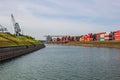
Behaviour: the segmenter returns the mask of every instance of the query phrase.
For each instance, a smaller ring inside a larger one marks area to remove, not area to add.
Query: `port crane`
[[[0,24],[0,32],[3,32],[7,31],[7,28],[6,28]]]
[[[19,23],[16,22],[14,18],[13,14],[11,14],[12,21],[14,28],[15,34],[16,36],[20,36],[21,29],[20,28]]]

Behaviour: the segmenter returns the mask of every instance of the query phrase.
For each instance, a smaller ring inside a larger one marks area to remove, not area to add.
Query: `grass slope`
[[[32,45],[43,44],[39,41],[31,38],[32,37],[24,36],[15,36],[11,34],[5,33],[0,33],[0,47],[4,47],[15,46],[24,46],[28,45],[27,46]]]

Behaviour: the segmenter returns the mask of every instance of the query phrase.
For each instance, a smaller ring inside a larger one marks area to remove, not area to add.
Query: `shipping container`
[[[116,30],[118,31],[115,31],[114,36],[115,41],[116,40],[120,40],[120,30]]]
[[[97,33],[96,36],[97,41],[102,41],[104,40],[100,38],[104,38],[104,37],[106,33],[107,32],[99,32],[101,33]]]
[[[82,41],[85,41],[85,36],[82,36]]]
[[[113,40],[114,37],[112,32],[106,32],[105,36],[105,40]]]

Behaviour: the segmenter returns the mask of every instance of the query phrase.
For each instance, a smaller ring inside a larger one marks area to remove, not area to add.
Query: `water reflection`
[[[38,51],[31,54],[26,55],[15,59],[5,63],[1,64],[0,65],[0,80],[41,80],[120,80],[120,51],[119,49],[107,48],[99,48],[91,47],[93,48],[88,47],[70,46],[64,46],[50,45],[46,45],[48,46],[44,49]]]

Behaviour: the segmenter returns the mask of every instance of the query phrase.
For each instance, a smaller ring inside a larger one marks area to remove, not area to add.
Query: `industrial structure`
[[[0,32],[7,32],[7,28],[3,26],[0,24]]]
[[[15,34],[16,36],[20,36],[21,29],[20,28],[19,23],[16,22],[12,13],[11,16],[14,28]]]

